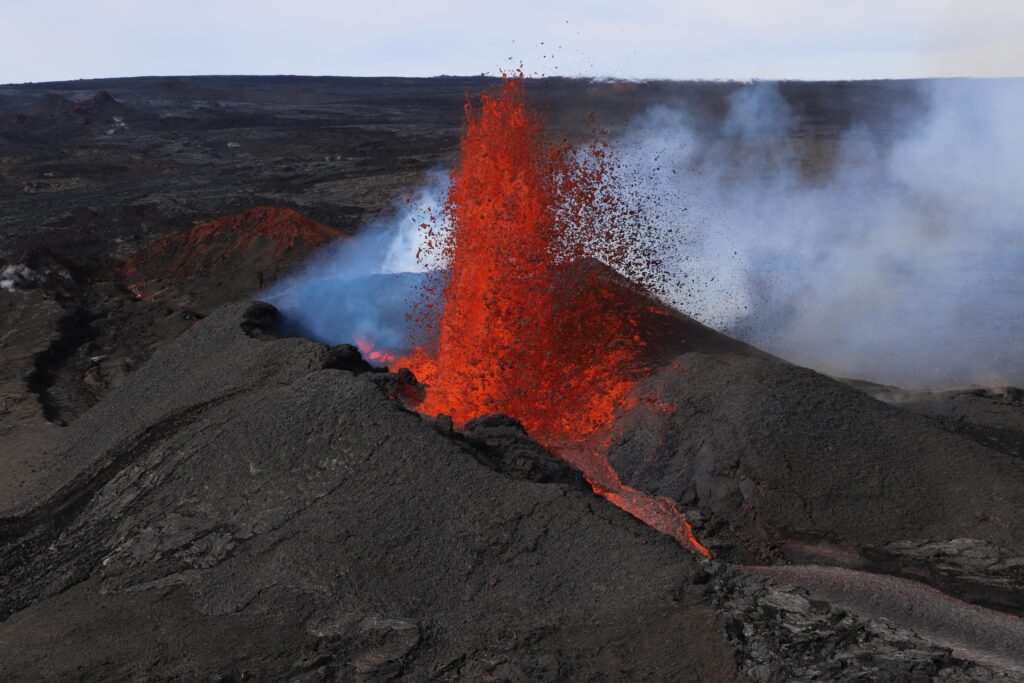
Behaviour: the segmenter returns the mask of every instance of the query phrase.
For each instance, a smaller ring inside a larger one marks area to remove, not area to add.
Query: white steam
[[[634,122],[614,145],[631,176],[649,178],[664,219],[684,222],[692,239],[679,246],[666,245],[665,258],[689,276],[675,303],[699,319],[793,361],[834,374],[916,387],[980,383],[1021,383],[1024,379],[1024,140],[1024,81],[937,81],[923,86],[927,112],[902,123],[896,137],[871,134],[858,124],[832,141],[795,140],[795,118],[774,84],[759,83],[737,90],[731,98],[729,114],[717,130],[699,135],[686,108],[656,107]],[[815,153],[815,145],[838,154],[828,173],[816,176],[806,170],[808,152]]]
[[[261,294],[260,298],[275,305],[282,313],[289,331],[332,343],[370,340],[376,348],[399,352],[408,348],[412,331],[407,314],[418,295],[424,269],[417,257],[422,237],[420,225],[427,222],[443,206],[448,184],[448,173],[437,171],[429,174],[423,186],[408,201],[402,201],[388,218],[371,223],[355,236],[335,243],[319,251],[304,269]]]
[[[18,289],[27,289],[39,286],[45,282],[45,277],[27,266],[22,264],[12,264],[4,267],[0,272],[0,290],[9,292],[13,292]]]

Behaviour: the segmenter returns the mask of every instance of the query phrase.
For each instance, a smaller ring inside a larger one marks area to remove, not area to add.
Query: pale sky
[[[117,76],[223,74],[396,75],[415,76],[492,73],[522,63],[528,73],[642,78],[709,79],[844,79],[946,76],[1024,76],[1024,0],[625,0],[531,0],[502,2],[447,0],[0,0],[0,83]]]

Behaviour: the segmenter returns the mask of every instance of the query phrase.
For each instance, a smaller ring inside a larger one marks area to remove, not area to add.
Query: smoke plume
[[[659,106],[649,110],[615,141],[615,151],[634,177],[649,179],[666,220],[683,222],[690,239],[668,258],[687,276],[673,303],[700,320],[797,363],[837,375],[917,387],[1024,382],[1024,163],[1024,81],[930,81],[920,85],[923,111],[907,111],[894,130],[878,132],[863,120],[837,135],[799,138],[796,117],[774,83],[755,83],[732,93],[727,117],[713,130],[697,125],[686,107]]]

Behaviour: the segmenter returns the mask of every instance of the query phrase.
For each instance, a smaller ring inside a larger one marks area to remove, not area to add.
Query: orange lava
[[[616,472],[603,458],[592,467],[580,467],[595,492],[642,521],[649,526],[676,539],[681,545],[690,547],[708,559],[712,559],[711,551],[697,539],[689,522],[682,511],[667,497],[651,496],[623,483]],[[604,478],[598,478],[598,470],[603,474]]]
[[[696,539],[684,515],[665,499],[650,497],[623,484],[603,456],[580,445],[597,443],[611,425],[616,414],[629,405],[646,343],[635,305],[608,273],[610,265],[643,288],[658,285],[658,261],[637,237],[636,212],[623,205],[614,192],[616,181],[602,141],[579,147],[548,142],[541,119],[526,103],[523,78],[504,78],[498,95],[482,94],[478,107],[467,101],[460,157],[442,214],[448,225],[427,224],[425,258],[447,268],[448,276],[439,313],[436,345],[429,349],[420,348],[397,363],[410,369],[428,389],[419,409],[429,414],[448,414],[457,425],[483,414],[499,412],[516,417],[539,440],[583,471],[596,493],[709,558],[711,554]]]
[[[451,230],[428,235],[427,249],[450,267],[436,353],[416,352],[404,364],[431,387],[423,411],[450,414],[458,424],[485,413],[502,412],[516,416],[530,431],[546,441],[577,440],[606,426],[633,385],[629,372],[643,343],[630,320],[614,314],[614,303],[585,261],[599,226],[590,215],[602,194],[606,171],[603,146],[593,145],[578,159],[570,146],[548,144],[539,118],[526,106],[522,79],[505,78],[499,97],[482,95],[479,110],[468,103],[460,163],[454,174],[444,213]]]
[[[356,337],[354,341],[364,359],[384,364],[393,363],[397,358],[391,353],[384,351],[377,350],[372,340],[365,337]]]

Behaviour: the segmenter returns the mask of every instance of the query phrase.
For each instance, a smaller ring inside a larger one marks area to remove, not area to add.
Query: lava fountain
[[[482,94],[478,106],[467,100],[460,156],[440,219],[426,224],[423,257],[444,268],[448,276],[435,311],[418,311],[436,326],[436,341],[428,348],[422,346],[398,362],[428,387],[419,409],[428,414],[449,414],[458,425],[485,413],[501,412],[519,419],[533,436],[584,473],[596,493],[709,558],[711,553],[697,541],[684,515],[667,499],[651,497],[623,484],[604,456],[602,443],[617,413],[635,401],[631,392],[643,368],[644,330],[616,270],[642,290],[655,291],[665,281],[642,214],[622,199],[621,188],[601,137],[581,147],[548,141],[542,118],[528,106],[522,77],[504,77],[498,94]]]

